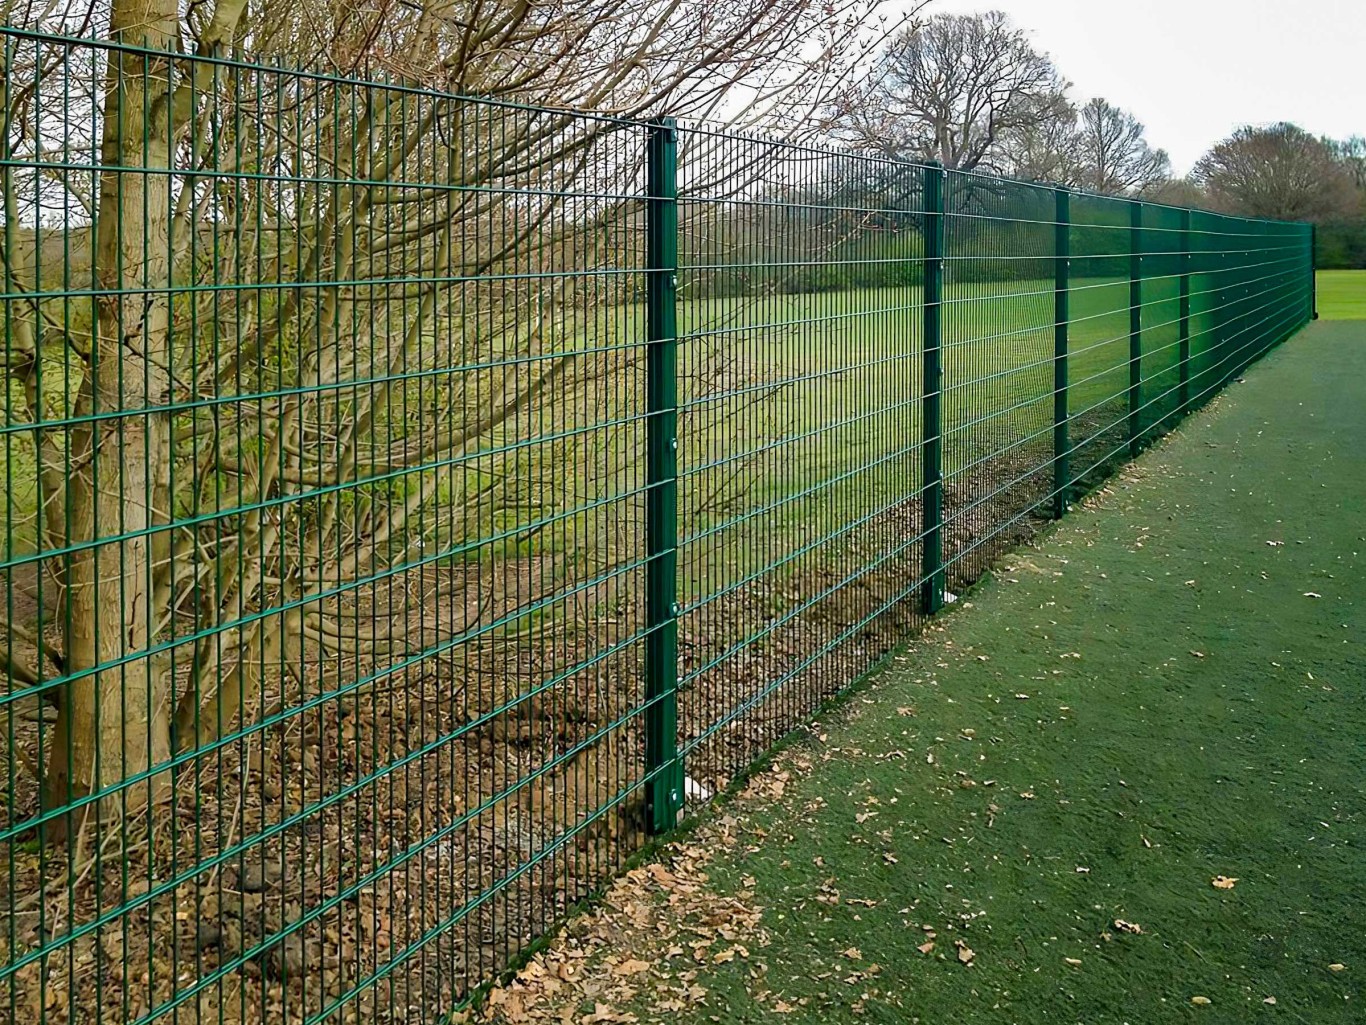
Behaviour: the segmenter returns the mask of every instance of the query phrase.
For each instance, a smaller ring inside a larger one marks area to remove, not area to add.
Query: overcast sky
[[[933,0],[923,14],[1000,9],[1031,34],[1037,48],[1049,53],[1080,99],[1100,95],[1134,113],[1147,125],[1150,142],[1170,152],[1176,173],[1184,173],[1214,143],[1242,124],[1290,120],[1314,133],[1343,137],[1366,133],[1366,0],[994,0]]]

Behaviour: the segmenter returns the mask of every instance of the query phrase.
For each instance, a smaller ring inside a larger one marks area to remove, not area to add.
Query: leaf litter
[[[655,1015],[676,1014],[705,1006],[709,991],[699,980],[706,966],[741,961],[750,964],[756,1000],[771,1000],[774,1013],[790,1013],[796,1008],[768,992],[762,981],[767,969],[759,958],[772,939],[762,924],[762,909],[753,903],[753,876],[743,877],[743,889],[734,895],[720,894],[709,883],[708,870],[717,853],[738,848],[745,829],[734,815],[724,814],[700,826],[694,834],[665,848],[666,862],[657,861],[631,869],[609,886],[597,906],[566,925],[507,982],[492,989],[481,1003],[452,1018],[453,1025],[543,1023],[562,1025],[626,1025],[637,1022],[642,1008]],[[754,777],[744,795],[760,799],[780,797],[792,775],[778,768]],[[862,957],[856,948],[844,952],[851,960]]]

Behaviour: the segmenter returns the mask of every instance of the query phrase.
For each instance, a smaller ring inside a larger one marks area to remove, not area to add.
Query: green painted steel
[[[1067,189],[1058,188],[1055,195],[1054,292],[1053,421],[1053,514],[1055,519],[1062,519],[1068,507],[1069,465],[1068,357],[1070,316],[1070,291],[1069,287],[1071,218],[1070,194]]]
[[[1182,416],[1189,412],[1190,402],[1191,344],[1191,283],[1193,267],[1191,249],[1191,211],[1183,208],[1180,212],[1180,226],[1177,247],[1178,257],[1180,261],[1178,275],[1179,301],[1178,350],[1179,379],[1178,410]]]
[[[527,106],[365,78],[4,27],[0,117],[5,392],[2,755],[0,1020],[85,1023],[441,1021],[694,807],[720,791],[920,628],[951,592],[963,593],[1004,553],[1313,316],[1312,228],[1105,197],[692,124]]]
[[[1309,294],[1309,320],[1318,320],[1318,224],[1310,224],[1309,229],[1309,275],[1310,279]]]
[[[678,625],[677,620],[678,489],[677,304],[678,245],[677,176],[677,126],[671,118],[650,129],[647,164],[647,413],[647,478],[646,531],[647,585],[646,698],[650,703],[646,716],[645,756],[648,779],[646,813],[649,830],[657,835],[673,828],[683,807],[683,768],[677,754]]]
[[[923,609],[928,616],[937,613],[944,600],[943,549],[943,459],[944,437],[942,418],[943,379],[943,293],[945,225],[944,190],[945,170],[937,164],[923,168],[924,236],[923,350],[921,424],[922,479],[921,502]]]
[[[1143,243],[1143,203],[1133,202],[1129,204],[1130,222],[1129,246],[1130,250],[1129,349],[1128,433],[1130,456],[1138,455],[1143,429],[1142,355],[1143,267],[1144,254]]]

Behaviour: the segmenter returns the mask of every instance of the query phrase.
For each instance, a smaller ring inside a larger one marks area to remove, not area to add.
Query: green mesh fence
[[[1312,316],[1311,231],[713,131],[484,101],[421,89],[4,29],[3,107],[5,606],[0,1020],[93,1022],[438,1021],[506,965],[689,805],[706,800],[981,575],[987,565]]]

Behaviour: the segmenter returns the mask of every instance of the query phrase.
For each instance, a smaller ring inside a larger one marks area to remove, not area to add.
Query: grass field
[[[684,303],[680,309],[682,393],[680,466],[684,588],[701,594],[770,557],[815,542],[916,492],[920,482],[922,307],[918,286]],[[949,479],[986,459],[998,457],[1015,468],[1043,469],[1052,452],[1054,300],[1051,280],[948,286],[944,318],[945,473]],[[1075,282],[1071,294],[1069,409],[1080,420],[1071,440],[1078,445],[1102,428],[1123,425],[1129,384],[1129,280],[1086,279]],[[1175,279],[1144,282],[1141,374],[1144,425],[1164,421],[1177,407],[1179,308]],[[1218,383],[1210,342],[1219,317],[1208,279],[1198,275],[1192,286],[1192,394],[1197,396]],[[736,540],[741,530],[759,533],[755,543]]]
[[[1015,554],[942,627],[821,724],[675,851],[671,869],[634,872],[523,976],[518,1000],[610,1021],[1042,1023],[1294,1021],[1330,1025],[1360,1022],[1366,954],[1366,821],[1363,816],[1366,716],[1359,683],[1366,660],[1366,455],[1358,442],[1366,431],[1366,339],[1360,326],[1318,324],[1265,360],[1209,414],[1145,457],[1093,508],[1070,518],[1037,548]],[[574,979],[544,992],[535,979]]]
[[[1318,310],[1321,318],[1329,320],[1356,319],[1366,319],[1366,271],[1360,270],[1319,271],[1317,275],[1318,299]]]
[[[766,551],[789,551],[887,508],[920,487],[923,301],[919,286],[680,302],[680,507],[686,590],[703,594],[768,557],[736,539],[735,531],[760,531]],[[989,453],[1008,453],[1026,443],[1052,444],[1053,283],[1041,280],[955,286],[946,289],[944,366],[945,472],[950,476]],[[1071,410],[1113,424],[1122,420],[1128,385],[1129,281],[1095,279],[1076,281],[1072,296]],[[1145,285],[1144,386],[1154,420],[1174,406],[1177,304],[1174,282],[1158,281]],[[36,538],[34,458],[30,433],[7,433],[3,458],[7,483],[9,542],[16,554],[33,550]],[[644,308],[635,305],[605,309],[578,341],[585,346],[613,346],[644,335]],[[594,437],[613,435],[612,421],[641,415],[639,409],[619,407],[626,389],[611,377],[597,386],[578,415]],[[502,445],[555,432],[541,411],[495,440]],[[1192,329],[1198,382],[1203,333],[1198,303]],[[640,468],[623,459],[618,490],[630,491]],[[722,547],[730,567],[719,574],[712,550]],[[24,397],[16,384],[9,405],[22,410]]]

